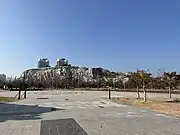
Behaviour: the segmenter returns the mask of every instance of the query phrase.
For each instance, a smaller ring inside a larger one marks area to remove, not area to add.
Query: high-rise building
[[[61,66],[68,66],[68,60],[64,59],[66,58],[60,58],[62,59],[57,59],[57,62],[56,67]]]
[[[0,74],[0,82],[3,83],[6,81],[6,75],[4,74]]]
[[[41,58],[43,59],[39,59],[38,62],[38,68],[50,67],[49,60],[46,58]]]

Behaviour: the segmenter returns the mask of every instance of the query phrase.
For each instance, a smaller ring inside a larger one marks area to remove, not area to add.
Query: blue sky
[[[57,58],[66,57],[72,65],[79,65],[90,67],[101,67],[117,71],[133,71],[138,68],[149,69],[155,74],[158,68],[170,71],[180,71],[180,16],[180,0],[7,0],[0,0],[0,72],[5,73],[9,76],[19,75],[20,73],[29,68],[33,68],[37,66],[37,59],[45,57],[49,58],[51,65],[54,66]]]

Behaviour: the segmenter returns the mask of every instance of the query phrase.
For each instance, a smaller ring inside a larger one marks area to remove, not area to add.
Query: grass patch
[[[123,104],[137,106],[141,108],[151,110],[155,112],[164,114],[169,115],[178,116],[179,118],[180,114],[180,99],[173,99],[169,101],[167,98],[163,98],[149,99],[145,102],[144,102],[142,98],[138,99],[133,97],[122,97],[118,98],[113,98],[112,101]]]
[[[139,98],[129,97],[121,97],[119,98],[113,98],[112,101],[119,102],[123,104],[130,105],[139,105],[137,106],[147,105],[154,104],[165,103],[166,99],[165,101],[165,98],[154,100],[146,100],[148,101],[144,102],[143,98]]]
[[[11,97],[0,97],[0,102],[13,102],[17,100]]]

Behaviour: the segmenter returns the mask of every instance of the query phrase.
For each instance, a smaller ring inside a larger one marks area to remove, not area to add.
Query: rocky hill
[[[115,82],[122,80],[122,74],[117,72],[112,72],[108,70],[101,68],[88,68],[84,67],[66,66],[62,66],[60,67],[43,68],[39,69],[30,69],[25,71],[21,76],[22,78],[25,77],[25,81],[30,85],[39,84],[47,86],[51,85],[57,87],[61,87],[65,85],[67,85],[75,87],[78,85],[80,88],[80,86],[89,85],[91,84],[92,85],[106,84],[110,82],[112,83]]]

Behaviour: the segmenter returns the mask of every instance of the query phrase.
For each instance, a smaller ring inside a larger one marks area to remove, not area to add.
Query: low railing
[[[71,87],[71,90],[80,91],[108,91],[108,88],[74,88],[72,89]],[[146,89],[146,92],[151,93],[167,93],[169,92],[168,89]],[[135,89],[124,89],[112,88],[111,91],[122,92],[137,92],[137,90]],[[43,91],[54,90],[59,90],[57,89],[51,89],[35,88],[27,88],[26,91]],[[171,90],[172,94],[180,94],[180,90],[178,89],[174,89],[176,90]],[[11,88],[13,89],[10,89],[10,91],[25,91],[24,89],[15,88]],[[143,90],[141,89],[139,89],[139,92],[143,92]],[[58,89],[61,90],[68,90],[66,89]]]
[[[82,91],[80,90],[87,91],[108,91],[108,88],[76,88],[73,90],[78,91]],[[146,89],[146,92],[151,93],[168,93],[169,92],[168,89]],[[137,92],[137,89],[124,89],[112,88],[111,91],[122,92]],[[180,94],[180,90],[176,89],[177,90],[171,90],[172,94]],[[143,90],[141,89],[139,89],[139,92],[143,92]]]
[[[45,89],[42,88],[27,88],[26,91],[41,91]],[[16,88],[12,88],[8,90],[13,91],[20,91],[18,90],[24,91],[24,89]]]

